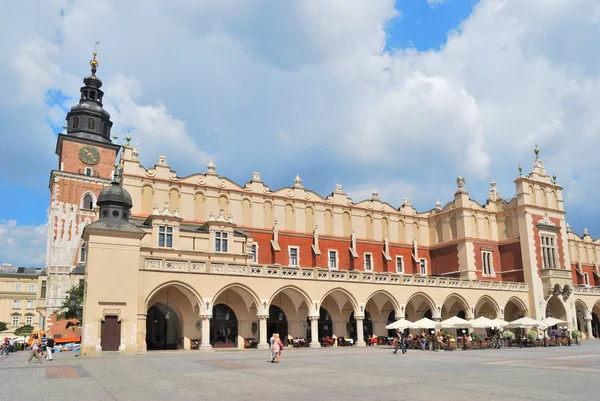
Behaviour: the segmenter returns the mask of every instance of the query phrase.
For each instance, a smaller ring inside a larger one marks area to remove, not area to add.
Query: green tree
[[[5,322],[0,322],[0,332],[6,331],[8,328],[8,324]]]
[[[76,319],[76,323],[71,322],[71,321],[66,324],[66,328],[74,326],[81,326],[83,305],[84,289],[83,279],[79,284],[67,291],[67,294],[61,306],[60,312],[56,314],[57,320],[70,319]]]
[[[24,340],[24,347],[27,347],[27,342],[26,337],[30,336],[30,334],[34,331],[34,327],[30,325],[25,325],[18,328],[14,331],[14,335],[19,337],[22,336]]]

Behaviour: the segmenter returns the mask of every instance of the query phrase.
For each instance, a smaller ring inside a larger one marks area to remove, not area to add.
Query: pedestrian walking
[[[14,338],[11,338],[9,341],[9,351],[12,352],[16,352],[16,347]]]
[[[397,354],[399,347],[404,355],[406,352],[405,336],[404,335],[398,328],[396,331],[396,336],[397,342],[394,349],[393,354]]]
[[[34,334],[32,344],[27,349],[32,351],[30,356],[28,360],[24,363],[29,364],[35,355],[36,359],[37,358],[39,363],[42,364],[42,360],[41,356],[39,352],[40,346],[38,338],[38,336]]]
[[[47,340],[47,359],[50,361],[52,361],[52,355],[54,350],[55,342],[53,338],[51,337],[50,336]]]
[[[3,341],[3,346],[2,353],[8,356],[9,354],[9,347],[10,345],[9,340],[6,336]]]
[[[275,341],[275,339],[276,333],[273,333],[269,341],[269,344],[270,360],[273,364],[275,359],[275,355],[273,352],[273,345]]]
[[[279,338],[279,334],[275,333],[274,336],[274,340],[272,348],[272,350],[275,356],[273,363],[279,363],[281,352],[283,348],[283,344]]]

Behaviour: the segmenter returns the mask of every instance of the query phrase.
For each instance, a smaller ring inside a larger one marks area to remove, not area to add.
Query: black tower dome
[[[104,110],[102,101],[104,94],[100,89],[102,85],[102,81],[95,75],[99,64],[96,58],[97,53],[95,49],[93,53],[93,58],[90,62],[91,70],[92,74],[83,80],[85,86],[80,89],[81,95],[79,103],[73,106],[67,116],[68,126],[67,131],[68,135],[110,144],[110,134],[112,123],[110,120],[110,114]]]
[[[130,211],[133,205],[131,195],[118,182],[116,169],[110,186],[103,188],[98,197],[97,204],[100,208],[100,219],[119,219],[129,221]]]

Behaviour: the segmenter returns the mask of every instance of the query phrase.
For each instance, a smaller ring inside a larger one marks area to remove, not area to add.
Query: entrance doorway
[[[104,320],[101,325],[101,341],[102,351],[119,351],[120,344],[120,340],[121,324],[118,320],[118,316],[106,316]]]
[[[273,333],[278,333],[282,342],[286,345],[288,344],[288,324],[286,316],[278,306],[272,305],[269,308],[269,317],[267,321],[267,339],[270,339]]]
[[[210,327],[211,331],[211,345],[216,348],[234,348],[237,346],[238,326],[238,322],[235,314],[231,308],[224,304],[218,304],[213,309],[213,316]]]
[[[162,303],[157,303],[149,308],[146,321],[146,342],[148,350],[158,350],[177,349],[181,348],[181,323],[178,315],[173,308]]]

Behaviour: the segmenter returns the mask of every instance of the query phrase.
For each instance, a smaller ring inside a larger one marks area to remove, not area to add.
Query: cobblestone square
[[[411,350],[405,355],[393,355],[390,348],[369,348],[285,349],[279,364],[269,364],[267,351],[170,352],[154,352],[132,357],[108,356],[82,358],[70,353],[57,354],[51,363],[25,365],[28,352],[20,352],[0,358],[0,400],[217,400],[221,399],[244,400],[367,400],[462,399],[511,400],[591,400],[597,398],[597,379],[600,372],[600,341],[590,340],[579,346],[539,348],[437,352]]]

